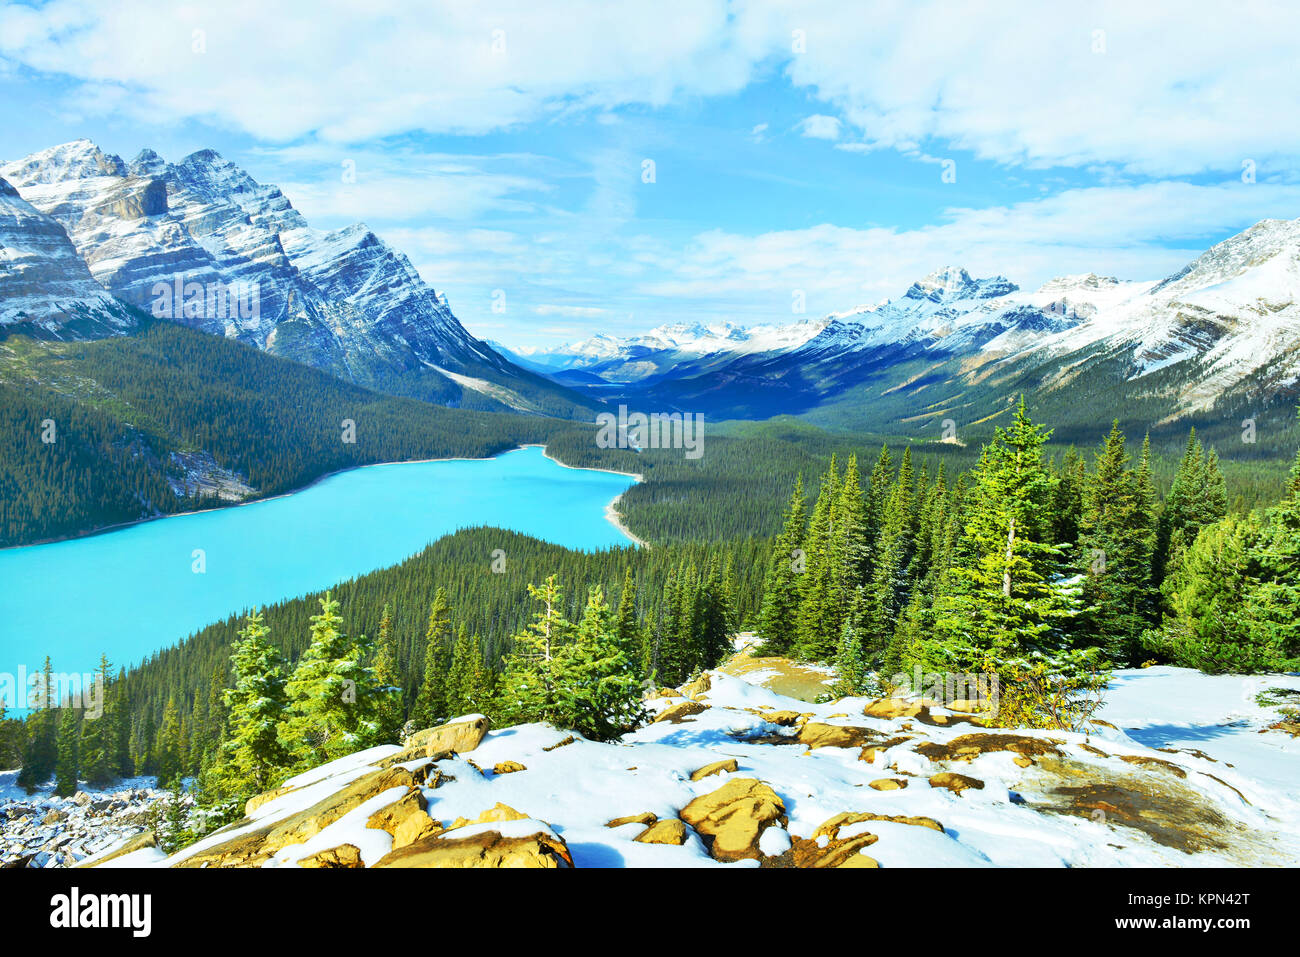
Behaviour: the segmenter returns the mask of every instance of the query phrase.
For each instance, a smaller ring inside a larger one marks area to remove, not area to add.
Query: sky
[[[786,323],[897,297],[915,280],[948,264],[1034,288],[1053,276],[1089,272],[1139,280],[1167,276],[1213,244],[1264,218],[1300,217],[1300,75],[1295,56],[1300,5],[1252,3],[908,3],[671,0],[527,2],[190,2],[56,0],[46,3],[0,3],[0,161],[84,136],[128,160],[147,146],[173,162],[198,149],[213,148],[264,183],[276,183],[316,229],[362,222],[406,254],[472,333],[516,347],[543,346],[599,334],[630,335],[675,322]]]

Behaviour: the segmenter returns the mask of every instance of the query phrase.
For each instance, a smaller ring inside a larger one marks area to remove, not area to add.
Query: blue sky
[[[652,5],[596,2],[401,4],[195,2],[166,8],[143,0],[0,5],[0,158],[7,160],[81,136],[128,159],[147,145],[171,160],[210,146],[285,192],[316,228],[335,228],[362,220],[407,255],[474,333],[515,345],[538,345],[602,332],[626,334],[677,321],[789,322],[899,295],[913,279],[950,263],[1033,287],[1055,275],[1092,271],[1129,278],[1157,278],[1258,219],[1299,217],[1300,81],[1293,54],[1300,14],[1286,7],[1085,3],[1054,11],[1039,4],[951,4],[661,0]]]

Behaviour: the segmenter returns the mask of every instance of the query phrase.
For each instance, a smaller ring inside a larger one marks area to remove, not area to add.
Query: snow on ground
[[[877,820],[845,827],[840,838],[866,829],[879,837],[867,853],[883,866],[1187,866],[1300,864],[1300,771],[1296,739],[1277,731],[1259,732],[1280,715],[1254,701],[1258,689],[1277,687],[1300,689],[1300,676],[1212,677],[1174,667],[1119,672],[1102,716],[1110,724],[1089,735],[1054,732],[1013,732],[1059,752],[1023,766],[1017,752],[989,750],[968,761],[936,762],[916,748],[983,731],[968,724],[864,717],[861,697],[814,705],[764,688],[761,669],[740,677],[711,671],[712,687],[697,699],[710,707],[680,722],[653,722],[615,743],[596,743],[540,723],[491,731],[475,751],[440,761],[441,785],[424,789],[429,814],[445,826],[503,803],[528,816],[528,821],[477,825],[477,829],[535,833],[544,825],[564,840],[577,867],[757,866],[757,860],[721,865],[691,829],[682,846],[637,843],[642,825],[605,826],[610,819],[650,812],[662,819],[675,818],[689,801],[723,786],[727,772],[691,781],[692,771],[727,757],[737,760],[736,775],[768,782],[784,802],[789,828],[765,831],[759,848],[777,855],[842,811],[933,818],[944,830]],[[303,810],[361,775],[398,748],[383,746],[336,761],[295,778],[297,789],[261,806],[244,827],[214,835],[181,853],[182,857]],[[302,844],[282,848],[265,866],[290,866],[303,856],[344,843],[354,843],[370,865],[391,849],[389,834],[365,826],[369,815],[401,794],[398,788],[373,797]],[[810,715],[807,721],[869,729],[894,743],[871,756],[859,746],[806,748],[790,725],[766,720],[767,709]],[[984,783],[957,793],[929,783],[939,770],[954,770]],[[1079,781],[1097,789],[1084,805],[1069,803]],[[648,706],[657,713],[686,699],[679,696],[650,699]],[[907,783],[897,790],[876,790],[868,785],[886,777]],[[519,762],[526,770],[497,774],[491,768],[504,761]],[[129,864],[164,863],[157,855],[135,854]]]

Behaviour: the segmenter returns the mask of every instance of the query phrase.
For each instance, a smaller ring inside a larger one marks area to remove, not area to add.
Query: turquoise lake
[[[544,456],[542,448],[528,447],[487,459],[374,465],[336,474],[294,494],[246,505],[160,519],[70,541],[0,550],[0,673],[17,674],[20,665],[32,672],[50,655],[55,673],[89,673],[103,651],[116,666],[131,664],[226,615],[308,593],[361,574],[398,563],[441,536],[466,527],[492,524],[583,551],[628,544],[630,540],[605,518],[605,506],[635,482],[630,476],[564,467]],[[195,549],[202,549],[206,572],[193,571]]]

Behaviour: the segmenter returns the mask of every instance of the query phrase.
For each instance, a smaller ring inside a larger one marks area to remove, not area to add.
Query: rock
[[[681,819],[707,838],[712,838],[710,853],[716,860],[759,859],[758,842],[764,830],[775,823],[785,826],[785,808],[781,799],[769,785],[754,778],[733,778],[717,790],[694,799],[680,813]]]
[[[475,819],[471,820],[461,817],[456,819],[449,830],[476,824],[495,822],[502,822],[528,819],[528,815],[522,813],[506,804],[498,802],[494,807],[484,811]]]
[[[894,719],[908,717],[913,717],[920,713],[922,705],[899,698],[886,698],[874,700],[864,707],[863,714],[868,717],[887,719]]]
[[[257,865],[273,856],[281,848],[306,841],[353,809],[389,789],[400,787],[408,791],[419,784],[412,772],[401,766],[376,770],[356,780],[304,810],[186,857],[173,866],[190,868],[209,866],[221,867]]]
[[[798,712],[787,710],[778,711],[761,712],[761,716],[767,721],[785,727],[792,727],[796,725],[807,716]]]
[[[934,742],[924,742],[916,746],[914,750],[932,761],[971,761],[982,754],[1004,751],[1008,751],[1027,757],[1036,757],[1046,755],[1059,756],[1058,740],[1011,733],[971,733],[955,737],[946,743]]]
[[[953,772],[944,771],[933,775],[929,780],[931,787],[937,788],[942,787],[958,794],[969,788],[984,789],[984,781],[975,778]]]
[[[708,709],[708,705],[694,701],[686,701],[673,705],[666,709],[655,718],[655,723],[669,721],[675,724],[679,724],[686,720],[692,715],[698,714]]]
[[[505,761],[494,765],[493,770],[494,774],[501,775],[527,770],[526,766],[516,761]]]
[[[576,739],[571,735],[570,735],[553,745],[543,748],[543,752],[550,752],[555,750],[575,743]]]
[[[91,804],[92,798],[85,791],[77,790],[69,800],[80,807],[86,807]]]
[[[573,867],[572,859],[563,840],[550,833],[547,827],[539,822],[537,832],[526,836],[505,837],[499,832],[488,830],[457,838],[454,830],[428,837],[386,855],[373,866],[380,868],[545,868]]]
[[[711,763],[696,770],[691,773],[690,778],[693,781],[698,781],[706,777],[724,772],[734,772],[738,770],[738,764],[736,758],[729,758],[724,760]]]
[[[681,688],[682,694],[691,699],[696,700],[706,692],[711,691],[711,680],[708,672],[703,672],[698,677]]]
[[[956,699],[945,704],[946,709],[950,711],[968,714],[976,714],[988,712],[990,709],[990,703],[981,699]]]
[[[83,866],[92,867],[120,857],[138,850],[157,846],[155,833],[151,830],[147,830],[132,837],[115,850],[96,861]]]
[[[434,728],[417,731],[404,741],[404,748],[408,750],[424,746],[426,757],[444,757],[450,753],[461,754],[471,752],[477,748],[489,730],[490,724],[487,718],[481,715],[469,715]]]
[[[875,843],[879,837],[870,833],[863,833],[843,840],[831,839],[824,846],[815,840],[796,838],[792,841],[791,848],[780,856],[762,862],[764,867],[789,867],[802,869],[880,867],[876,860],[861,853],[863,849]]]
[[[365,866],[361,858],[360,849],[351,844],[345,844],[318,852],[298,860],[298,866],[304,868],[361,868]]]
[[[908,783],[906,779],[890,778],[883,778],[870,782],[869,786],[880,791],[891,791],[906,788]]]
[[[255,809],[293,790],[290,786],[282,786],[259,794],[247,800],[245,807],[245,816],[250,817]]]
[[[675,818],[656,821],[633,840],[642,843],[671,845],[678,846],[684,844],[687,838],[687,830],[685,824],[680,820]]]
[[[422,815],[427,819],[427,804],[419,788],[411,788],[403,797],[374,812],[367,821],[366,827],[383,830],[391,835],[395,834],[399,826],[411,815]]]
[[[650,692],[645,696],[647,700],[651,700],[669,698],[679,698],[684,696],[680,692],[674,689],[666,688],[661,688],[657,690]]]
[[[396,850],[443,831],[439,822],[434,820],[424,811],[409,815],[401,821],[393,832],[393,840],[392,849]]]
[[[647,826],[652,825],[658,820],[657,815],[651,812],[644,812],[640,814],[622,817],[613,819],[606,823],[605,827],[613,828],[622,826],[633,823],[639,824]]]
[[[1013,763],[1022,768],[1028,767],[1034,764],[1034,762],[1032,758],[1025,756],[1018,756],[1013,759]]]
[[[1144,767],[1153,767],[1167,771],[1180,779],[1185,779],[1187,775],[1184,769],[1166,760],[1142,755],[1121,755],[1120,759],[1127,763]]]
[[[941,823],[931,818],[920,816],[886,815],[870,812],[841,812],[820,825],[814,833],[814,839],[825,834],[829,838],[836,838],[841,827],[852,824],[875,821],[879,821],[925,827],[942,833],[944,829]]]
[[[64,820],[67,816],[66,813],[57,809],[50,809],[41,821],[45,825],[52,825]]]
[[[811,749],[823,747],[861,747],[869,740],[880,737],[880,733],[871,729],[862,727],[833,725],[809,721],[800,728],[797,739]]]

